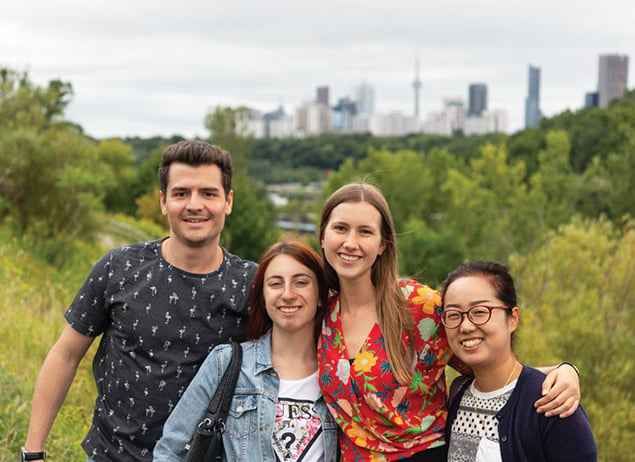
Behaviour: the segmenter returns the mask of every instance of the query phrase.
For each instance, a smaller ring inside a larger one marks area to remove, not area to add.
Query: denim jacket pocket
[[[258,399],[256,395],[248,394],[235,394],[233,398],[226,427],[226,432],[233,438],[242,438],[250,435],[257,431],[258,425]]]

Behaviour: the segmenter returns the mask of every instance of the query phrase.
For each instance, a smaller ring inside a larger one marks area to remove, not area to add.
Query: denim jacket
[[[271,356],[271,331],[257,340],[243,343],[243,357],[241,369],[223,436],[225,460],[234,461],[268,461],[275,462],[276,458],[272,447],[273,426],[276,416],[279,378],[273,366]],[[207,408],[219,381],[230,360],[231,352],[231,345],[219,345],[210,353],[164,425],[162,436],[154,449],[153,460],[161,462],[182,461],[186,451],[185,447],[190,441]],[[321,419],[325,457],[324,462],[336,462],[338,447],[337,448],[338,427],[329,412],[323,398],[321,396],[316,403],[316,409]]]

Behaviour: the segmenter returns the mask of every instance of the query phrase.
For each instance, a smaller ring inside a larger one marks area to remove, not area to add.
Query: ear
[[[513,307],[511,311],[511,315],[508,317],[510,329],[510,333],[515,331],[517,329],[519,322],[520,315],[519,308],[517,307]]]
[[[386,245],[383,239],[379,249],[378,254],[378,255],[382,255],[386,248]]]
[[[160,192],[160,203],[161,211],[164,216],[167,216],[167,205],[162,191],[158,191]]]
[[[225,212],[226,215],[230,215],[232,211],[233,203],[233,190],[230,190],[230,191],[226,199]]]

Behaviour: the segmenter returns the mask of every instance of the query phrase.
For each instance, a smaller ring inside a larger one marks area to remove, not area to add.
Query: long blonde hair
[[[406,300],[399,286],[397,271],[396,235],[392,218],[386,199],[378,188],[368,183],[349,183],[332,193],[323,206],[320,224],[319,237],[323,240],[326,227],[333,209],[342,203],[359,202],[367,202],[379,212],[381,217],[381,236],[386,249],[378,256],[371,269],[371,280],[376,290],[378,322],[382,333],[389,362],[394,375],[401,384],[407,384],[412,376],[412,366],[414,362],[414,321]],[[322,248],[329,289],[340,292],[339,280],[335,271],[326,259]],[[403,331],[408,336],[410,347],[407,347],[402,337]]]

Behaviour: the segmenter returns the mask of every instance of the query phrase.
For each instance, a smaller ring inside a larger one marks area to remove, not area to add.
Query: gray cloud
[[[40,85],[55,77],[72,83],[76,94],[67,114],[93,136],[205,135],[203,119],[207,110],[219,104],[246,105],[269,111],[282,102],[290,109],[314,97],[316,85],[330,85],[332,99],[353,94],[353,88],[364,80],[375,86],[377,110],[411,113],[415,56],[419,56],[422,82],[421,105],[423,113],[440,108],[444,96],[466,96],[470,82],[488,83],[490,107],[508,109],[512,131],[522,127],[528,63],[542,67],[542,108],[547,115],[581,107],[585,92],[595,89],[597,81],[597,58],[600,53],[620,53],[635,56],[635,30],[631,24],[635,11],[635,2],[607,0],[599,4],[584,0],[535,0],[531,2],[449,0],[445,2],[385,1],[340,1],[302,2],[281,0],[217,2],[187,0],[178,2],[140,0],[100,2],[25,0],[4,5],[0,21],[0,65],[27,72]]]

